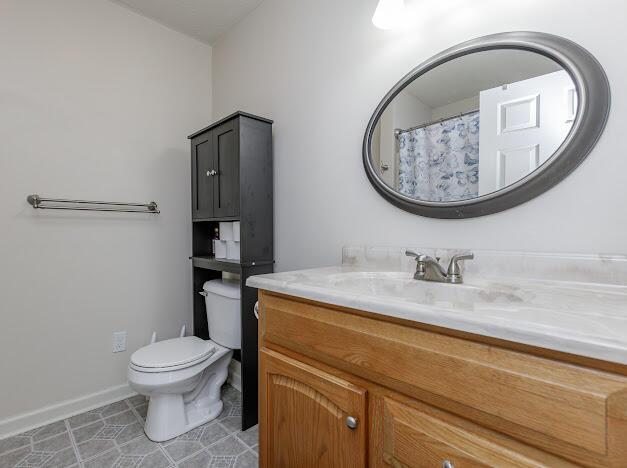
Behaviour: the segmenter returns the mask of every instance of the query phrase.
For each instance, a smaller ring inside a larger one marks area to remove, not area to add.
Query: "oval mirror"
[[[441,218],[467,218],[494,213],[520,204],[547,190],[568,175],[588,154],[601,134],[608,116],[610,100],[609,84],[601,66],[591,54],[573,42],[553,35],[529,32],[511,32],[482,37],[451,48],[422,63],[394,86],[377,107],[368,125],[364,140],[363,156],[365,169],[372,184],[389,201],[408,211],[425,216]]]

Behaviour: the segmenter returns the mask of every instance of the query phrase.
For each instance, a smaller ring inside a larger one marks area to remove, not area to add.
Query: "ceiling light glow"
[[[387,30],[393,29],[402,24],[405,14],[405,7],[404,0],[379,0],[379,2],[372,18],[372,21],[375,26],[380,29]]]

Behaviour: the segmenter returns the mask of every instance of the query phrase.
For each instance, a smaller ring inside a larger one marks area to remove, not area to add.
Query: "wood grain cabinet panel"
[[[570,463],[511,440],[507,447],[503,437],[466,423],[464,427],[451,416],[422,404],[422,410],[411,407],[387,397],[373,398],[370,420],[372,425],[371,434],[371,452],[370,467],[378,467],[439,468],[449,466],[457,468],[504,467],[549,467],[556,468],[577,466]]]
[[[442,334],[356,311],[263,292],[261,296],[263,313],[260,322],[260,337],[264,347],[293,352],[349,375],[357,376],[361,385],[367,389],[370,382],[444,410],[487,429],[504,434],[524,443],[585,466],[627,466],[627,377],[617,374],[459,337]],[[428,442],[433,435],[425,432],[423,445],[435,450],[436,442]],[[400,441],[416,435],[412,432],[397,432]],[[401,420],[402,412],[389,413],[388,421]]]
[[[262,467],[307,468],[321,467],[353,468],[366,467],[366,391],[344,380],[272,351],[262,350],[260,354],[260,369],[261,375],[260,462]],[[346,417],[354,417],[358,425],[354,428],[347,427]]]

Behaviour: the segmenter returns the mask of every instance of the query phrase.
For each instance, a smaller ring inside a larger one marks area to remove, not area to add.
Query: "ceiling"
[[[206,43],[211,44],[220,36],[258,6],[263,0],[111,0],[117,3],[173,29]]]
[[[494,50],[471,54],[448,62],[428,72],[411,83],[406,90],[432,109],[478,95],[480,90],[484,90],[553,72],[562,69],[557,63],[532,51],[510,50]]]

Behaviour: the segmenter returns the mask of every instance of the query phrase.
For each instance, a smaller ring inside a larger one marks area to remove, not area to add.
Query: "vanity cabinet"
[[[366,451],[366,391],[358,386],[311,366],[266,349],[261,355],[261,412],[268,417],[265,421],[264,444],[266,448],[266,466],[333,467],[364,467]]]
[[[627,466],[627,370],[623,366],[512,343],[278,294],[260,291],[260,464],[266,467],[348,466],[397,467],[508,467]],[[354,417],[357,424],[354,429],[347,425],[347,417]]]

